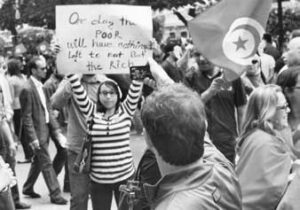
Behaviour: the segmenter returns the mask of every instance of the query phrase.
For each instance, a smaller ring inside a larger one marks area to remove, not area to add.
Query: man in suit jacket
[[[62,136],[57,123],[51,113],[50,106],[49,106],[43,90],[41,80],[46,77],[46,62],[44,58],[40,56],[34,56],[27,65],[31,74],[26,83],[25,86],[20,95],[21,111],[22,113],[23,129],[27,136],[34,153],[34,158],[29,173],[28,177],[23,187],[23,194],[33,198],[37,198],[41,196],[34,192],[34,185],[41,170],[43,175],[43,176],[50,193],[50,199],[52,203],[59,204],[65,204],[68,202],[61,195],[60,187],[54,170],[52,164],[48,149],[49,141],[49,133],[51,129],[59,139]]]

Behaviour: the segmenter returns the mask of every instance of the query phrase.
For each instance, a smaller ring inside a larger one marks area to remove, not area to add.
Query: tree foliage
[[[107,3],[116,4],[146,5],[150,5],[154,9],[162,9],[167,8],[178,7],[189,3],[193,3],[197,0],[20,0],[19,10],[21,15],[19,22],[25,23],[35,26],[45,26],[51,29],[55,29],[55,6],[58,5],[86,4],[103,4]],[[18,22],[15,22],[15,8],[16,10],[15,0],[7,0],[3,5],[0,11],[0,25],[1,29],[6,28],[11,30],[14,25]]]
[[[169,9],[173,7],[177,7],[189,4],[192,4],[197,1],[201,2],[204,0],[19,0],[20,4],[18,8],[21,16],[19,20],[15,20],[15,13],[16,9],[15,0],[5,0],[0,11],[0,29],[9,29],[15,36],[17,33],[15,27],[17,23],[27,23],[33,26],[39,26],[51,29],[55,29],[55,6],[58,5],[87,4],[104,4],[108,3],[115,4],[147,5],[149,5],[155,10],[161,10],[165,8]],[[288,9],[283,11],[283,23],[284,31],[291,31],[296,28],[300,28],[300,16],[294,13],[291,9]],[[278,25],[279,25],[278,20],[277,10],[273,9],[270,14],[270,15],[267,27],[267,31],[274,35],[278,35],[280,33]],[[161,28],[161,20],[159,20],[153,23],[156,28]],[[159,37],[162,34],[155,34]],[[160,29],[158,33],[162,33]]]
[[[285,32],[290,31],[290,32],[295,29],[299,29],[300,27],[300,15],[294,12],[290,9],[287,9],[283,11],[283,31]],[[279,24],[277,9],[273,9],[270,13],[266,31],[267,30],[270,34],[275,35],[279,35],[280,31]]]

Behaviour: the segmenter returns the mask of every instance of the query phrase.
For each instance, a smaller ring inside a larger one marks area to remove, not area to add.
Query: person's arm
[[[221,88],[224,83],[224,79],[220,77],[218,77],[214,79],[211,84],[210,87],[201,94],[201,98],[204,103],[206,103],[221,90]]]
[[[187,69],[188,67],[188,62],[190,58],[191,49],[190,48],[186,49],[186,50],[180,59],[176,62],[179,69]]]
[[[154,80],[148,79],[146,78],[144,81],[146,84],[155,89],[156,88],[162,88],[166,85],[173,84],[174,82],[168,75],[161,65],[159,65],[156,61],[151,58],[149,58],[148,61],[149,66],[150,66],[151,75],[153,76]]]
[[[270,62],[268,67],[269,69],[268,68],[269,72],[269,77],[267,83],[273,83],[276,81],[274,80],[275,74],[274,70],[275,68],[275,61],[273,57],[270,57]]]
[[[141,94],[143,87],[143,81],[133,80],[129,88],[128,94],[127,95],[122,105],[124,109],[129,115],[129,116],[133,116],[134,113],[138,105],[138,104]]]
[[[13,100],[12,94],[11,90],[12,91],[11,87],[8,82],[6,78],[3,76],[4,77],[0,80],[2,89],[3,90],[4,102],[5,113],[7,121],[11,122],[13,117],[13,110],[12,106]]]
[[[71,85],[67,79],[64,79],[59,85],[57,90],[55,92],[51,97],[50,99],[51,103],[51,106],[55,109],[59,110],[63,108],[68,102],[72,96],[72,94]]]
[[[245,86],[242,80],[240,78],[232,82],[232,84],[234,92],[234,101],[237,112],[237,126],[238,131],[241,131],[241,128],[244,112],[247,101],[246,92]]]
[[[67,77],[69,81],[71,84],[72,89],[74,98],[80,110],[86,118],[87,119],[89,119],[94,113],[96,109],[96,105],[88,96],[86,91],[82,85],[77,75],[68,75]]]
[[[148,86],[154,88],[152,89],[157,89],[162,88],[166,85],[173,84],[174,82],[167,74],[164,70],[156,61],[149,57],[148,62],[148,63],[150,67],[151,75],[153,76],[154,80],[149,78],[145,78],[144,81],[141,81],[133,80],[128,93],[127,97],[123,103],[123,105],[126,110],[131,116],[133,115],[138,103],[144,83]]]
[[[242,122],[245,110],[246,105],[242,105],[238,107],[237,108],[237,121],[238,129],[238,133],[242,132],[241,131]]]
[[[4,162],[1,156],[0,155],[1,160],[0,171],[0,193],[4,191],[5,191],[6,188],[14,183],[16,183],[16,178],[13,174],[13,172],[9,166],[8,164],[3,164]]]
[[[9,151],[9,155],[12,157],[14,157],[16,153],[16,143],[14,142],[14,138],[10,127],[8,122],[6,120],[2,120],[4,121],[0,122],[0,127],[1,127],[0,129],[3,134],[4,140],[8,146]]]
[[[51,85],[47,84],[49,85],[44,85],[43,88],[45,95],[46,98],[49,115],[50,133],[51,138],[56,139],[62,147],[65,147],[66,141],[66,139],[62,133],[59,123],[55,115],[55,111],[51,105],[50,104],[50,98],[53,93],[54,93],[55,89],[55,85]]]

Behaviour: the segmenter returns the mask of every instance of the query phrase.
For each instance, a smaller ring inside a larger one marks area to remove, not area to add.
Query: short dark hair
[[[198,94],[185,86],[183,84],[175,83],[154,92],[149,96],[147,98],[142,108],[141,117],[145,128],[153,145],[163,160],[170,164],[178,166],[187,165],[196,161],[203,155],[204,149],[204,137],[206,129],[206,120],[204,104],[202,102]]]
[[[9,75],[14,76],[12,75],[17,75],[21,74],[21,65],[23,65],[20,60],[13,58],[9,60],[7,64],[7,71]]]
[[[27,64],[28,71],[28,75],[29,77],[32,73],[32,69],[36,69],[38,68],[37,65],[37,61],[42,59],[38,56],[33,56],[29,61]]]
[[[117,96],[116,110],[118,110],[120,104],[121,98],[121,97],[118,85],[117,83],[111,80],[107,80],[103,82],[99,85],[97,93],[97,107],[96,105],[97,112],[102,112],[102,113],[106,112],[106,110],[105,106],[101,103],[100,98],[101,87],[104,85],[108,86],[109,87],[114,88],[112,89],[116,92]]]
[[[291,67],[285,71],[284,71],[279,75],[276,83],[285,91],[286,90],[291,90],[295,87],[297,83],[298,77],[300,74],[300,67],[298,66],[294,66],[292,67]]]
[[[263,36],[263,40],[264,40],[268,43],[272,43],[272,38],[271,34],[265,33]]]

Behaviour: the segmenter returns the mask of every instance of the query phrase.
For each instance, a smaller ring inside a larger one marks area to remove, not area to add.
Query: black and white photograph
[[[28,209],[33,210],[300,210],[300,0],[32,0],[0,0],[0,210]]]

